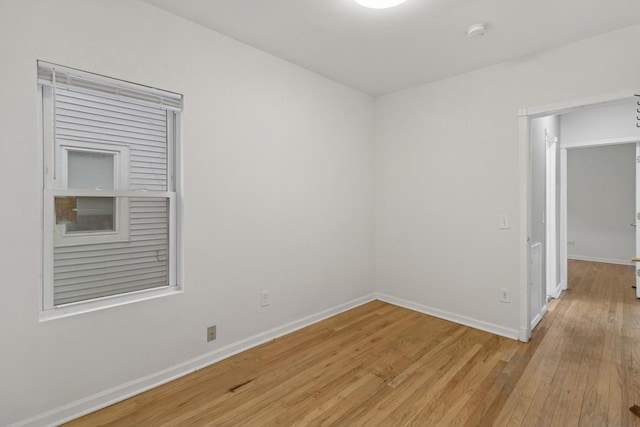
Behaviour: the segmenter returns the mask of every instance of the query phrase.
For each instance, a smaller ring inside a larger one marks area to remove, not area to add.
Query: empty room
[[[640,3],[636,0],[182,0],[0,0],[0,71],[3,202],[0,246],[5,293],[0,302],[0,426],[82,426],[437,425],[498,426],[557,425],[640,426],[640,288],[636,288],[640,255],[640,54]]]

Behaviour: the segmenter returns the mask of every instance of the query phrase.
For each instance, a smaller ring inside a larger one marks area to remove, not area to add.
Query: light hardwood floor
[[[521,343],[380,302],[372,302],[230,358],[192,374],[72,422],[69,426],[189,426],[193,425],[230,426],[286,425],[389,426],[413,425],[420,426],[538,426],[640,426],[640,420],[627,409],[640,401],[640,303],[634,296],[632,267],[571,260],[569,288],[561,298],[550,303],[549,311],[535,330],[530,343]]]

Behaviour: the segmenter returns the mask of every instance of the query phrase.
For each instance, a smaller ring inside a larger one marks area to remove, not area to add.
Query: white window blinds
[[[182,110],[182,95],[107,77],[41,61],[38,61],[38,82],[44,85],[55,86],[59,88],[66,88],[70,87],[87,92],[97,93],[117,99],[128,99],[139,104],[146,104],[173,110]]]

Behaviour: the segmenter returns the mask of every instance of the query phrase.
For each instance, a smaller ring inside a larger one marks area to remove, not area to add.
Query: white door
[[[530,271],[529,292],[528,296],[529,300],[529,320],[532,331],[540,321],[546,309],[544,296],[545,294],[543,287],[543,244],[540,242],[530,246]]]

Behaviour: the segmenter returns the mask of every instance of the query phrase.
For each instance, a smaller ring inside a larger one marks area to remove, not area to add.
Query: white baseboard
[[[517,329],[512,329],[479,320],[454,313],[449,312],[388,295],[380,293],[376,293],[377,299],[385,302],[419,312],[467,326],[505,337],[518,341],[521,332]]]
[[[624,265],[636,265],[628,259],[623,260],[621,259],[610,259],[594,257],[590,257],[577,255],[573,255],[569,254],[566,258],[573,260],[587,261],[604,263]]]
[[[547,312],[548,308],[547,304],[544,304],[542,308],[540,313],[537,314],[531,322],[531,330],[533,330],[538,324],[542,319],[545,313]]]
[[[541,320],[542,319],[542,315],[538,313],[532,320],[531,323],[530,328],[531,326],[531,330],[533,330]]]
[[[563,282],[559,282],[554,288],[551,295],[548,296],[554,299],[560,298],[559,297],[564,289],[565,289],[565,283]]]
[[[375,293],[365,296],[264,332],[218,349],[169,368],[87,397],[10,425],[9,427],[31,427],[56,426],[126,399],[196,371],[224,359],[305,327],[376,299]]]
[[[558,288],[560,293],[565,290],[566,290],[568,286],[567,281],[563,280],[559,283]]]

